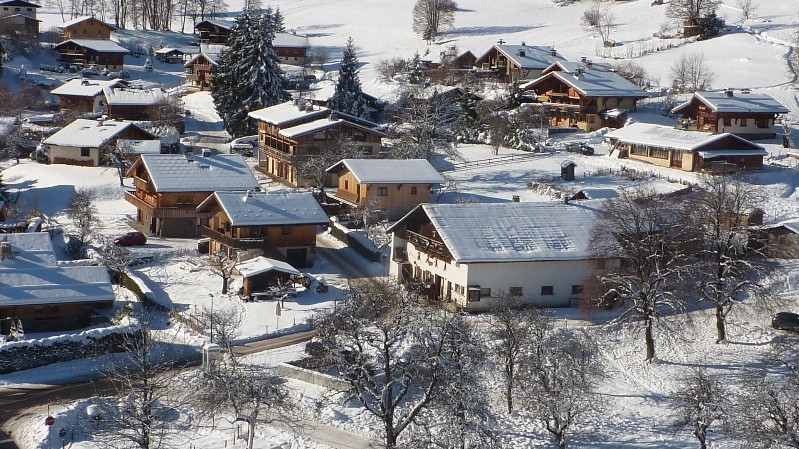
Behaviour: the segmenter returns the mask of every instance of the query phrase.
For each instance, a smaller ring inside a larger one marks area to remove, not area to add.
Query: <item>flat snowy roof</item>
[[[130,121],[77,119],[48,138],[44,140],[43,144],[73,147],[90,147],[97,148],[103,146],[122,132],[132,126],[136,127],[135,123]]]
[[[9,270],[0,270],[0,306],[15,306],[60,303],[89,302],[113,302],[115,298],[107,268],[102,266],[79,267],[43,267]]]
[[[257,190],[260,186],[241,155],[237,154],[223,154],[204,157],[200,156],[187,157],[175,154],[145,154],[135,163],[131,170],[140,163],[144,165],[155,187],[157,192],[204,192],[245,190]]]
[[[116,88],[105,87],[103,91],[108,105],[115,106],[129,105],[134,106],[143,106],[154,105],[162,103],[167,99],[164,93],[160,88],[144,89]]]
[[[444,179],[426,159],[345,159],[327,169],[327,171],[335,171],[345,167],[352,173],[361,184],[410,184],[414,183],[425,184],[436,184],[445,183]]]
[[[389,232],[421,207],[425,212],[457,262],[464,263],[519,262],[557,260],[584,260],[590,257],[589,242],[597,211],[585,203],[575,204],[565,204],[558,202],[524,202],[517,203],[439,204],[422,204],[391,228]]]
[[[124,154],[160,154],[161,150],[161,140],[148,140],[126,139],[119,139],[117,142],[117,148]]]
[[[676,107],[671,112],[678,113],[689,106],[695,99],[703,103],[716,112],[739,112],[762,113],[772,113],[777,114],[790,112],[790,110],[772,97],[766,94],[744,93],[727,90],[728,94],[724,91],[718,92],[696,92],[690,100]]]
[[[35,232],[31,233],[17,233],[3,234],[0,237],[0,242],[6,242],[10,243],[12,249],[13,259],[8,259],[0,260],[0,270],[13,269],[11,270],[47,266],[57,266],[57,259],[51,239],[48,233],[44,232]]]
[[[268,258],[261,256],[259,256],[252,259],[237,264],[235,268],[245,278],[270,271],[278,271],[294,275],[298,275],[302,274],[288,263]]]
[[[87,97],[94,97],[102,94],[104,89],[118,86],[124,83],[121,79],[105,80],[92,80],[84,78],[77,78],[71,80],[51,91],[52,94],[57,95],[65,95]]]
[[[327,116],[330,112],[329,108],[307,104],[301,111],[299,106],[295,105],[293,101],[288,101],[283,103],[254,111],[250,111],[248,115],[254,119],[266,122],[277,126],[281,126],[300,119],[313,120]],[[309,106],[311,110],[306,110]]]
[[[310,192],[285,192],[277,193],[251,192],[241,191],[239,192],[215,192],[213,197],[210,197],[197,207],[200,211],[215,198],[230,219],[232,226],[256,226],[314,224],[326,224],[330,219]]]
[[[753,147],[762,149],[761,146],[729,133],[713,134],[695,131],[685,131],[668,126],[645,123],[634,123],[605,134],[605,138],[618,139],[627,143],[631,143],[691,151],[720,139],[730,137],[746,143]]]

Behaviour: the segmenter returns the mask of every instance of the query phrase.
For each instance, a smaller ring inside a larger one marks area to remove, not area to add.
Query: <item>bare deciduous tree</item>
[[[413,10],[413,30],[429,42],[433,41],[440,32],[452,26],[454,22],[454,14],[457,9],[457,3],[453,0],[417,0]]]
[[[728,392],[724,390],[724,385],[714,376],[709,374],[701,368],[694,371],[684,379],[682,388],[670,398],[671,406],[675,415],[675,419],[672,425],[677,430],[689,429],[698,440],[700,449],[706,449],[708,432],[713,424],[723,420],[728,417],[731,411],[727,402]]]
[[[666,12],[667,17],[676,20],[695,22],[699,19],[710,15],[715,12],[721,3],[721,0],[671,0],[668,4]]]
[[[701,254],[696,269],[699,278],[699,288],[703,299],[714,305],[716,321],[716,344],[727,340],[727,319],[734,306],[749,298],[765,299],[768,291],[757,282],[768,268],[767,261],[761,252],[749,246],[750,233],[749,217],[765,199],[758,187],[742,176],[705,176],[701,177],[700,190],[690,205],[691,222],[698,227],[697,233],[701,236]]]
[[[615,17],[612,8],[612,3],[604,0],[592,0],[587,8],[583,13],[581,20],[581,24],[585,29],[597,31],[603,43],[609,42],[609,35],[614,22]]]
[[[684,54],[674,63],[670,69],[673,77],[672,88],[680,92],[687,92],[704,91],[710,89],[715,75],[707,64],[704,54]]]
[[[580,331],[552,330],[542,338],[533,342],[521,381],[521,408],[541,423],[554,438],[558,449],[566,449],[567,437],[586,415],[601,410],[602,402],[596,391],[597,385],[604,375],[603,370],[598,358],[597,349],[592,343],[590,338]]]
[[[747,21],[753,18],[757,10],[757,6],[754,0],[738,0],[736,4],[741,11],[741,24],[743,25]]]
[[[222,285],[221,294],[227,294],[228,292],[229,282],[232,276],[232,273],[236,265],[239,261],[239,255],[236,254],[232,257],[222,250],[220,250],[212,256],[211,263],[215,273],[221,277],[222,281]]]
[[[222,309],[217,308],[212,311],[204,308],[199,319],[204,323],[209,323],[213,331],[214,341],[225,349],[232,363],[235,363],[233,343],[236,337],[240,334],[242,325],[246,318],[244,309],[241,307],[231,307]],[[238,306],[238,304],[233,305]]]
[[[439,94],[435,89],[431,90],[419,85],[408,85],[402,92],[393,121],[393,134],[397,136],[399,140],[389,151],[391,157],[404,159],[411,158],[422,158],[429,159],[436,152],[442,152],[454,159],[459,160],[463,159],[458,150],[453,146],[454,138],[452,131],[452,125],[457,121],[458,111],[458,104]]]
[[[623,260],[619,267],[608,267],[601,279],[607,290],[604,299],[615,300],[621,311],[618,322],[642,322],[645,336],[646,354],[645,361],[650,362],[655,356],[654,324],[663,316],[684,309],[684,295],[679,294],[682,283],[682,274],[685,268],[684,239],[685,228],[674,207],[654,193],[651,189],[639,188],[622,192],[618,198],[607,200],[599,213],[592,240],[592,250],[597,259],[605,259],[616,256]]]

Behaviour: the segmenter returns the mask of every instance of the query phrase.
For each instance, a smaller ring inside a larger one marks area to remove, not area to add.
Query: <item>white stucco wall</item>
[[[767,128],[761,128],[757,127],[756,119],[732,119],[730,126],[725,126],[723,117],[718,120],[717,127],[720,133],[724,133],[724,132],[736,134],[769,134],[774,133],[774,125],[773,120],[769,119]],[[745,121],[746,126],[742,126]]]
[[[81,147],[71,147],[55,145],[48,145],[50,156],[50,162],[54,163],[57,158],[67,159],[79,162],[91,161],[94,166],[99,166],[99,148],[90,148],[88,157],[81,156]]]

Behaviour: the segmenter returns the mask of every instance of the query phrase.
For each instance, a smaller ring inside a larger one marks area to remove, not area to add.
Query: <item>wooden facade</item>
[[[0,317],[11,317],[22,321],[23,327],[26,332],[34,332],[57,331],[77,329],[89,326],[93,315],[98,311],[107,310],[113,307],[114,300],[100,302],[96,301],[59,303],[54,297],[54,301],[31,305],[6,306],[0,303]],[[12,320],[0,320],[0,334],[8,335]]]
[[[726,106],[727,110],[719,110],[709,101],[704,99],[701,95],[708,95],[697,93],[686,103],[674,108],[672,112],[679,115],[678,128],[687,130],[707,132],[718,134],[726,132],[750,139],[770,139],[776,137],[775,126],[775,120],[779,114],[788,112],[788,109],[778,104],[772,104],[764,107],[762,101],[750,107],[745,105],[739,108],[733,108],[728,105],[737,100],[747,101],[747,97],[755,96],[747,91],[736,96],[731,90],[726,90],[722,93],[731,100]],[[773,103],[777,101],[767,96],[758,95],[758,100],[765,97]]]
[[[116,29],[111,25],[92,17],[87,17],[82,20],[75,22],[70,22],[66,25],[59,27],[62,34],[62,41],[66,41],[72,39],[110,39],[112,31]]]
[[[474,60],[473,66],[480,72],[494,74],[499,82],[511,83],[523,80],[537,79],[549,65],[556,61],[564,59],[553,49],[541,47],[526,46],[523,42],[522,45],[495,45],[485,53]]]
[[[432,184],[424,183],[389,184],[385,183],[360,183],[353,173],[344,167],[338,174],[338,183],[335,195],[336,198],[355,207],[362,206],[368,203],[370,208],[378,211],[376,219],[397,220],[420,204],[430,202]]]
[[[208,20],[197,23],[194,28],[195,32],[198,36],[200,44],[227,44],[230,31],[234,23],[233,22],[225,23],[213,21],[206,21]]]
[[[5,36],[11,39],[15,39],[25,41],[39,41],[39,25],[41,21],[29,16],[21,14],[6,16],[0,15],[0,36]]]
[[[82,113],[88,113],[99,112],[99,107],[105,106],[103,94],[94,97],[73,95],[59,95],[59,106],[61,111],[74,111]]]
[[[189,83],[189,89],[196,90],[202,91],[210,89],[211,81],[213,76],[211,72],[211,68],[214,64],[207,55],[201,54],[195,57],[184,66],[185,70],[186,78]]]
[[[113,71],[118,71],[123,69],[124,61],[124,57],[127,51],[98,51],[71,40],[60,43],[54,47],[59,53],[57,60],[59,64],[68,66],[74,65],[80,68],[86,68],[94,64],[99,70],[106,69]]]

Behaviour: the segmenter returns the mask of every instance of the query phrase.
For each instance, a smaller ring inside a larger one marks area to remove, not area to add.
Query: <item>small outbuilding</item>
[[[254,293],[265,291],[270,287],[287,283],[291,280],[292,276],[299,276],[302,274],[296,269],[285,262],[260,256],[254,258],[238,264],[234,269],[243,276],[243,286],[240,294],[245,297],[249,296]]]
[[[573,181],[575,178],[575,171],[576,163],[570,160],[566,160],[561,163],[561,178],[566,181]]]

